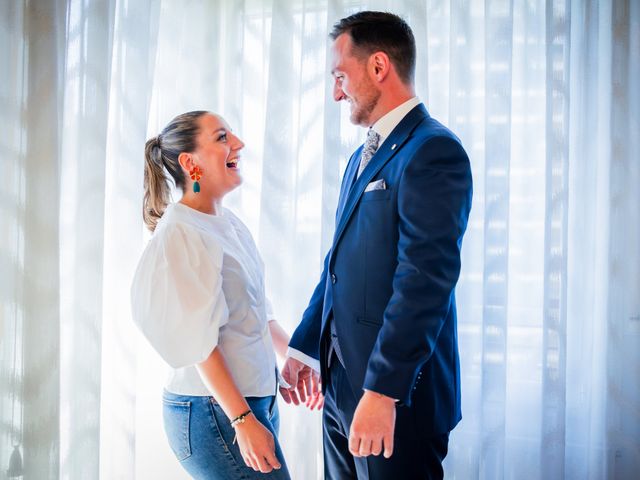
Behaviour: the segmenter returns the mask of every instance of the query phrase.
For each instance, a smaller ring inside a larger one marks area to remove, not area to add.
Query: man
[[[461,243],[471,206],[472,184],[469,160],[457,137],[429,115],[414,93],[415,41],[409,25],[391,13],[361,12],[340,20],[332,29],[334,100],[349,102],[352,122],[369,128],[366,143],[352,155],[345,172],[340,193],[333,244],[325,260],[323,273],[300,323],[291,339],[288,359],[282,372],[286,380],[294,386],[282,396],[297,403],[318,388],[314,371],[320,370],[325,403],[323,418],[325,471],[327,479],[418,479],[443,477],[442,462],[447,453],[449,433],[461,419],[459,366],[454,289],[459,276]]]

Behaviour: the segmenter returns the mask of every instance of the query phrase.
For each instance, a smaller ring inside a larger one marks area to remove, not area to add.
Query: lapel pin
[[[394,150],[396,148],[396,144],[394,144],[391,146],[391,150]]]

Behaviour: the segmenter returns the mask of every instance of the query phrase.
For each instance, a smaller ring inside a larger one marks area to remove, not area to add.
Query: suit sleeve
[[[300,323],[294,332],[289,343],[289,348],[296,350],[319,362],[319,350],[325,289],[326,287],[327,269],[327,265],[330,253],[325,256],[323,270],[319,282],[314,291]]]
[[[460,256],[461,244],[471,206],[472,179],[468,157],[460,144],[453,138],[443,136],[430,138],[416,152],[405,168],[398,186],[398,214],[399,218],[398,263],[393,280],[393,292],[385,310],[382,325],[367,365],[364,388],[398,399],[410,405],[412,389],[419,371],[432,354],[453,303],[453,292],[459,276],[461,264]],[[452,324],[445,328],[456,328]]]

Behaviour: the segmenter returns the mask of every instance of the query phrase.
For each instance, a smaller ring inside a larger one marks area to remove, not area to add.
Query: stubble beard
[[[355,108],[352,111],[350,119],[353,124],[368,127],[370,126],[369,119],[379,100],[381,93],[368,78],[363,86],[365,91],[357,102],[352,104]]]

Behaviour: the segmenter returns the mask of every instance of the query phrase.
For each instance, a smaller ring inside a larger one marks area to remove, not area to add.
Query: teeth
[[[226,163],[227,167],[232,168],[237,166],[237,160],[232,160]]]

